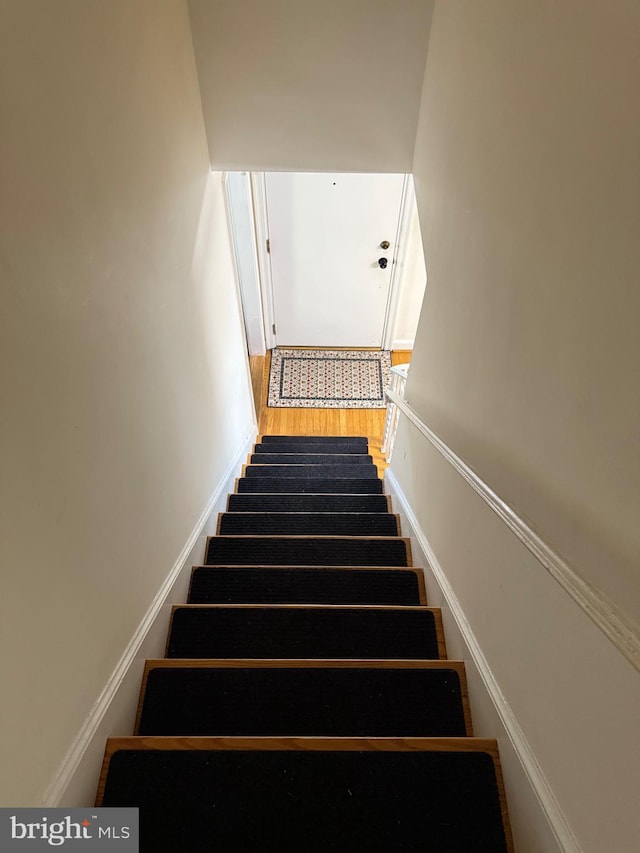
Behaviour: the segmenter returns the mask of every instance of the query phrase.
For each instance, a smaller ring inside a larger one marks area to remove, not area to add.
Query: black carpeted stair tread
[[[382,494],[383,490],[382,480],[375,478],[366,478],[346,477],[342,478],[296,477],[272,476],[255,476],[238,478],[236,489],[238,493],[250,492],[269,493],[275,493],[279,492],[290,493],[297,492],[319,494],[323,493],[370,494]]]
[[[364,535],[393,536],[399,535],[399,524],[397,515],[389,513],[351,513],[339,512],[335,513],[287,512],[266,512],[240,513],[226,512],[219,515],[217,535],[276,534],[296,535],[303,534],[360,536]]]
[[[284,605],[181,605],[173,608],[166,658],[269,658],[446,659],[440,612],[437,608],[411,607],[328,606]]]
[[[286,853],[365,850],[369,853],[428,850],[440,853],[512,853],[496,742],[477,739],[381,739],[121,738],[108,741],[97,801],[98,807],[139,806],[142,850],[199,853],[204,850],[241,851],[277,850]]]
[[[368,438],[360,436],[320,436],[296,435],[292,436],[270,435],[263,435],[261,438],[261,444],[277,444],[286,443],[296,445],[310,443],[320,444],[327,447],[331,446],[333,447],[347,444],[356,448],[356,452],[362,452],[366,453],[368,448]]]
[[[253,453],[250,457],[250,464],[304,464],[359,465],[373,465],[373,458],[367,454],[307,453],[287,452],[289,453]]]
[[[146,736],[312,736],[335,737],[456,737],[470,734],[466,721],[462,664],[454,666],[434,662],[369,664],[324,662],[321,667],[306,661],[249,663],[193,661],[165,661],[146,663],[136,734]]]
[[[386,495],[326,494],[263,494],[257,493],[235,494],[228,495],[227,510],[232,512],[350,512],[385,513],[391,511],[390,500]]]
[[[207,566],[193,567],[188,602],[194,604],[331,604],[411,605],[427,604],[424,577],[421,570],[406,568],[301,567],[279,567]]]
[[[295,443],[287,442],[260,444],[254,445],[253,453],[257,454],[284,453],[334,454],[349,455],[353,454],[358,455],[367,454],[369,449],[366,445],[354,444],[347,442],[335,442],[331,444],[326,444],[319,443],[311,439],[307,442],[299,442]]]
[[[248,536],[216,536],[208,538],[204,564],[217,565],[312,565],[411,566],[410,539],[397,537],[283,536]]]
[[[310,465],[300,464],[258,465],[249,464],[244,467],[244,476],[248,478],[254,477],[265,478],[284,478],[288,477],[295,478],[344,478],[357,477],[361,479],[378,478],[378,472],[376,466],[371,463],[364,463],[357,466],[357,474],[353,469],[353,465],[327,464]]]

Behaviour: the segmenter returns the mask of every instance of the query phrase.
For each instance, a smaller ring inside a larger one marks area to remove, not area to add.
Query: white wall
[[[2,446],[2,610],[1,803],[38,805],[153,599],[191,537],[204,510],[253,425],[245,352],[229,247],[220,175],[210,175],[186,3],[170,0],[60,0],[49,2],[3,3],[0,12],[0,108],[4,126],[0,139],[0,209]]]
[[[640,9],[636,3],[552,2],[442,0],[435,6],[415,154],[414,172],[429,278],[406,394],[420,415],[597,588],[631,616],[640,616],[639,459],[637,449],[639,402],[637,391],[640,234],[640,110],[634,87],[640,76]],[[629,853],[637,848],[640,826],[635,800],[639,788],[640,745],[637,727],[640,687],[637,673],[452,470],[406,424],[399,434],[392,467],[484,653],[489,666],[560,808],[548,807],[559,825],[567,818],[566,850],[573,831],[583,851]],[[516,784],[510,791],[525,849],[543,849],[527,835],[526,807]]]
[[[397,0],[392,5],[384,0],[289,0],[190,0],[189,4],[211,160],[213,168],[265,170],[410,172],[433,0]]]

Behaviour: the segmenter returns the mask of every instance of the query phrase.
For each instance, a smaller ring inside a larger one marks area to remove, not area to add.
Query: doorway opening
[[[410,360],[427,279],[412,176],[397,174],[259,172],[226,172],[225,183],[229,225],[252,377],[258,422],[263,404],[265,356],[276,347],[385,349],[396,353],[393,362]]]

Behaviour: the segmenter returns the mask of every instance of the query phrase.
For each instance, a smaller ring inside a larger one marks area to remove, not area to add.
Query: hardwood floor
[[[259,414],[259,435],[307,435],[311,436],[334,435],[362,435],[369,439],[370,451],[377,466],[382,471],[387,465],[380,451],[382,435],[386,413],[386,409],[271,408],[267,406],[267,398],[270,362],[270,352],[264,357],[251,356],[252,370],[252,378],[255,371],[259,371],[259,362],[262,362],[262,385],[260,393],[260,406],[256,405],[256,410]],[[410,362],[411,351],[392,351],[392,365]]]

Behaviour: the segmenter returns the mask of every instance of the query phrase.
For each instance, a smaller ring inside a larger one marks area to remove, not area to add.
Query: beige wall
[[[640,219],[640,109],[636,90],[640,72],[640,8],[636,2],[547,2],[446,0],[435,6],[415,154],[414,169],[429,281],[406,394],[413,408],[592,583],[632,616],[640,617],[640,562],[638,418]],[[640,832],[633,804],[640,747],[632,709],[640,707],[637,674],[526,552],[509,544],[511,538],[482,506],[410,429],[401,432],[393,467],[460,601],[502,690],[584,850],[632,851]]]
[[[588,578],[640,619],[640,457],[637,446],[640,405],[638,390],[640,289],[637,282],[640,265],[640,103],[633,88],[640,75],[640,9],[636,3],[573,2],[438,3],[437,29],[431,45],[414,166],[431,288],[414,361],[416,376],[410,387],[411,402],[499,492],[522,511]]]
[[[213,168],[312,171],[410,171],[433,0],[331,0],[271,0],[190,0],[189,4],[211,160]]]
[[[0,622],[2,634],[1,803],[37,806],[153,598],[178,557],[231,459],[252,426],[252,410],[219,175],[210,176],[186,4],[175,0],[58,0],[54,3],[15,1],[0,8],[0,114],[0,211],[2,447],[2,588]]]

